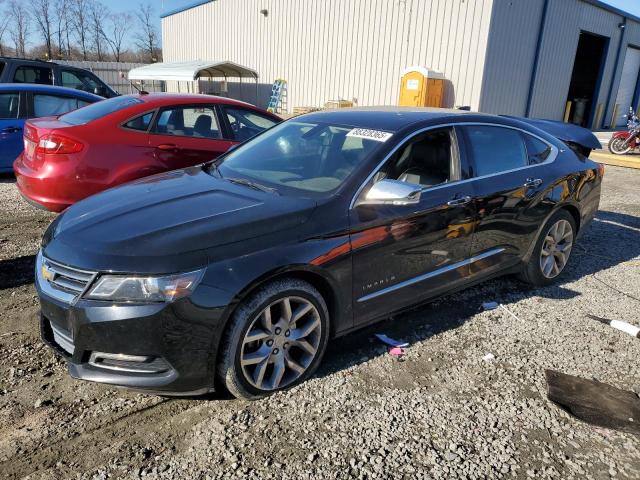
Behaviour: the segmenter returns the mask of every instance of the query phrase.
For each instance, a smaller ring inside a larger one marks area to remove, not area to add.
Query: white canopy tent
[[[247,78],[254,79],[256,87],[256,96],[258,87],[258,73],[252,69],[230,61],[211,61],[195,60],[197,61],[174,62],[158,63],[147,65],[130,70],[128,74],[129,80],[143,80],[176,81],[178,86],[178,91],[180,91],[180,82],[187,82],[187,91],[190,91],[189,85],[202,78],[223,78],[226,84],[228,77],[239,78],[242,86],[242,79]],[[195,91],[195,87],[191,90]]]

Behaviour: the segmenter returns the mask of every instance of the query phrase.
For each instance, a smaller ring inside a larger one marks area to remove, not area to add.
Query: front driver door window
[[[171,107],[161,110],[151,130],[151,143],[155,150],[156,158],[169,168],[180,168],[205,162],[215,158],[227,151],[234,142],[222,139],[216,108],[212,105],[191,105]]]
[[[270,117],[265,116],[253,111],[239,108],[224,107],[234,140],[241,142],[245,141],[260,133],[266,129],[270,128],[279,122]]]
[[[393,310],[400,305],[413,303],[466,280],[469,269],[464,262],[468,260],[475,217],[475,206],[472,200],[472,184],[460,181],[464,176],[464,161],[461,157],[456,134],[453,128],[442,128],[420,134],[401,146],[364,189],[361,195],[365,195],[372,184],[383,179],[396,180],[422,186],[423,190],[419,204],[403,206],[391,205],[359,205],[351,210],[353,265],[354,313],[357,322],[364,322]]]

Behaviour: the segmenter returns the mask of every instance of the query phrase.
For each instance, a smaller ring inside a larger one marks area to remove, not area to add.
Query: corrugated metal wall
[[[91,71],[106,83],[120,93],[125,94],[132,92],[132,88],[127,78],[127,74],[131,69],[146,65],[142,63],[120,62],[75,61],[67,61],[59,60],[55,62],[59,64],[64,64],[81,68]],[[162,82],[147,82],[144,88],[148,91],[162,91]]]
[[[217,0],[162,19],[163,57],[166,62],[195,59],[230,60],[254,68],[259,72],[261,82],[269,85],[277,78],[285,78],[289,83],[288,107],[303,106],[320,106],[332,99],[357,99],[358,105],[393,105],[397,103],[401,72],[406,66],[419,65],[443,72],[450,82],[446,92],[446,106],[469,105],[476,110],[479,106],[484,63],[493,0]],[[261,98],[259,104],[266,105],[267,98]],[[266,17],[259,12],[264,9],[269,10]]]
[[[608,125],[613,110],[627,44],[640,45],[640,24],[629,19],[626,30],[618,28],[624,17],[581,0],[550,0],[540,50],[539,62],[534,81],[530,116],[534,117],[561,120],[563,117],[580,34],[583,31],[603,36],[609,39],[605,62],[596,103],[604,107],[600,122]],[[526,105],[544,0],[495,0],[480,106],[483,111],[502,114],[525,115]],[[620,60],[616,70],[616,58],[622,32],[626,31]]]
[[[495,0],[487,51],[480,108],[484,112],[521,116],[525,114],[540,24],[543,11],[544,0],[513,1],[509,0]]]

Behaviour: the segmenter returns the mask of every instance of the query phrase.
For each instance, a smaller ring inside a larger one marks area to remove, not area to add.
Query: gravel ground
[[[640,324],[640,171],[608,167],[599,216],[578,245],[566,275],[558,286],[532,290],[512,279],[500,279],[443,299],[332,343],[320,371],[313,379],[291,390],[257,402],[236,401],[219,394],[205,399],[169,399],[133,393],[69,379],[63,364],[38,340],[37,301],[32,283],[33,258],[41,234],[52,217],[22,202],[11,178],[0,178],[0,477],[11,478],[314,478],[560,478],[565,479],[640,478],[640,437],[580,423],[546,399],[544,370],[550,368],[640,392],[640,341],[586,318],[588,313]],[[404,361],[395,360],[371,336],[378,331],[411,343]],[[482,301],[500,301],[508,310],[478,311]],[[489,361],[481,359],[490,352],[495,358]]]

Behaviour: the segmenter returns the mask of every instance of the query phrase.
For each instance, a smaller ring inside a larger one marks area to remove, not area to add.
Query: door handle
[[[22,131],[22,128],[18,127],[10,126],[11,127],[2,128],[4,129],[0,130],[1,133],[14,133]]]
[[[174,144],[161,144],[156,147],[156,148],[163,151],[176,151],[181,150],[179,149],[181,148]]]
[[[534,188],[540,186],[543,182],[543,180],[541,179],[527,178],[527,179],[523,186],[527,188]]]
[[[455,198],[447,202],[448,207],[449,206],[458,206],[465,205],[471,202],[472,198],[469,196],[462,196],[464,197]]]

